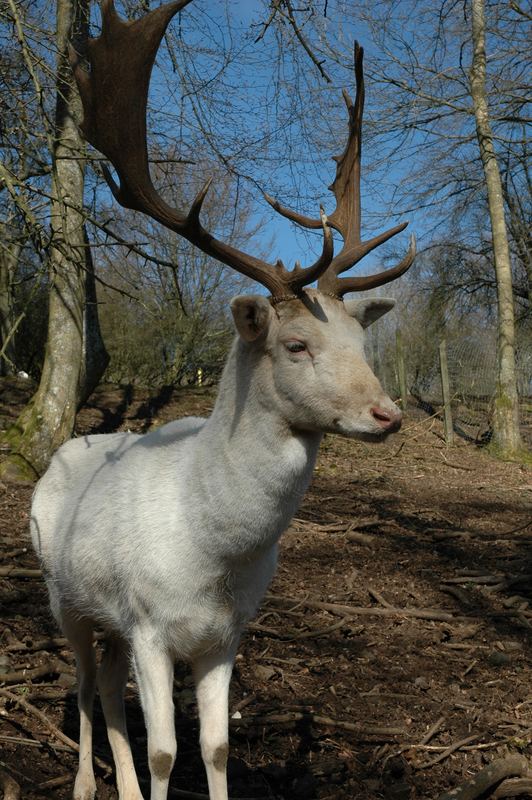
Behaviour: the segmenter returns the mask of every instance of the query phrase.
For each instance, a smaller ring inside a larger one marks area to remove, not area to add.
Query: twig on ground
[[[34,640],[29,637],[22,642],[13,643],[6,648],[6,652],[31,652],[54,649],[71,646],[67,638],[58,636],[45,639],[40,639]],[[105,638],[105,633],[101,632],[96,632],[93,636],[94,640],[98,641]]]
[[[499,747],[510,742],[514,742],[516,737],[514,735],[505,737],[489,742],[461,746],[460,750],[466,752],[483,751]],[[405,750],[417,750],[430,753],[442,753],[447,750],[447,747],[440,745],[423,745],[421,744],[417,745],[406,745],[401,752]]]
[[[231,714],[233,714],[244,709],[246,707],[257,700],[257,694],[253,693],[245,697],[234,706],[231,710]]]
[[[450,461],[446,458],[444,453],[440,451],[442,458],[442,463],[446,466],[457,469],[468,471],[476,471],[478,468],[459,464]]]
[[[431,530],[427,531],[432,537],[435,541],[445,541],[450,539],[463,538],[469,538],[472,534],[468,531],[445,531]]]
[[[79,745],[58,729],[44,713],[28,702],[21,697],[16,695],[4,688],[0,688],[0,696],[21,707],[24,711],[40,720],[50,731],[53,735],[73,750],[79,752]]]
[[[421,746],[427,745],[430,740],[439,732],[446,719],[444,716],[441,716],[429,729],[426,734],[423,738],[420,743]]]
[[[477,664],[478,663],[478,659],[473,659],[461,674],[460,677],[462,681],[463,681],[468,674],[472,671]]]
[[[387,521],[378,516],[374,516],[364,519],[360,519],[355,521],[349,525],[346,532],[351,533],[357,531],[363,530],[369,528],[377,527],[385,523]]]
[[[382,595],[372,588],[368,588],[368,592],[371,597],[376,600],[379,604],[385,608],[390,609],[394,609],[394,606],[384,599]]]
[[[21,794],[20,786],[18,784],[4,769],[0,769],[0,788],[3,793],[3,800],[20,800]]]
[[[501,536],[510,535],[514,533],[520,532],[532,526],[532,519],[530,519],[524,524],[510,530],[504,531],[500,533]]]
[[[371,546],[375,541],[375,537],[371,535],[356,531],[352,530],[348,530],[345,534],[346,538],[350,541],[355,542],[362,545]]]
[[[254,633],[257,633],[274,638],[282,639],[283,635],[277,630],[254,622],[250,622],[246,626],[248,630]]]
[[[492,593],[496,593],[513,587],[522,584],[529,585],[532,580],[532,575],[526,574],[520,575],[506,575],[499,583],[486,586],[485,591]]]
[[[501,582],[504,576],[500,575],[464,575],[458,577],[443,579],[442,583],[447,585],[460,584],[473,584],[488,585],[492,584],[495,585]]]
[[[313,629],[299,633],[283,633],[273,628],[265,626],[261,624],[252,622],[247,624],[247,629],[252,632],[282,640],[287,642],[296,641],[304,639],[318,638],[329,635],[331,633],[350,623],[349,617],[345,617],[332,625],[317,629]]]
[[[391,726],[385,727],[354,723],[335,719],[310,712],[290,712],[286,713],[251,716],[229,721],[235,727],[243,725],[273,725],[292,724],[297,722],[304,721],[317,725],[348,731],[356,734],[360,737],[382,737],[386,739],[404,734],[404,728],[397,726]]]
[[[16,548],[5,552],[1,554],[2,560],[6,560],[17,557],[17,556],[25,554],[28,552],[28,548],[24,547],[18,547]]]
[[[475,537],[481,537],[485,539],[493,540],[504,539],[518,533],[527,531],[525,530],[531,526],[532,522],[527,522],[526,524],[507,531],[481,530],[464,530],[460,531],[446,530],[440,530],[434,529],[427,532],[432,534],[433,538],[437,540],[442,540],[462,537],[466,538]],[[519,540],[525,537],[515,537]],[[531,535],[528,532],[527,538]]]
[[[68,646],[68,640],[64,637],[55,637],[51,638],[33,641],[33,640],[29,638],[22,642],[13,643],[7,646],[6,651],[9,652],[20,652],[46,650]]]
[[[27,713],[33,716],[46,726],[53,735],[75,752],[79,752],[79,746],[76,742],[66,735],[58,728],[51,721],[44,713],[21,697],[14,694],[8,690],[0,687],[0,697],[4,697],[11,702],[17,704]],[[112,770],[109,765],[99,758],[94,757],[95,763],[102,769],[108,773]]]
[[[73,780],[73,776],[70,772],[68,774],[51,779],[43,782],[37,785],[37,789],[42,791],[48,789],[57,788],[72,782]]]
[[[345,625],[349,624],[349,618],[345,617],[336,623],[330,626],[304,632],[290,636],[283,637],[284,641],[294,641],[312,638],[318,638],[329,635],[331,633],[341,628]]]
[[[26,569],[13,566],[8,567],[0,567],[0,577],[7,577],[20,578],[24,577],[29,578],[38,578],[42,577],[42,570],[38,569]]]
[[[0,682],[12,684],[20,683],[51,674],[60,674],[64,673],[75,674],[75,670],[64,662],[53,660],[34,668],[27,668],[4,673],[0,673]]]
[[[532,778],[511,778],[503,781],[491,795],[492,800],[502,800],[502,798],[521,797],[532,797]]]
[[[483,769],[474,777],[461,786],[441,795],[439,800],[475,800],[488,792],[490,788],[508,777],[528,777],[531,769],[531,763],[523,756],[512,755],[506,758],[497,759]]]
[[[473,604],[473,598],[470,597],[465,590],[459,587],[453,586],[448,586],[443,584],[439,586],[440,591],[444,592],[452,596],[457,599],[460,604],[465,606],[469,609]]]
[[[357,532],[369,528],[377,527],[390,522],[375,515],[370,517],[357,519],[349,523],[344,521],[327,524],[323,525],[299,518],[295,518],[292,522],[302,527],[308,529],[321,533],[343,533],[350,538],[366,543],[372,542],[374,537],[362,534]]]
[[[407,744],[403,745],[397,750],[389,752],[383,762],[382,769],[384,769],[389,761],[400,756],[405,752],[415,749],[425,749],[428,743],[439,730],[445,721],[445,717],[442,716],[432,725],[418,745]]]
[[[39,749],[49,747],[54,750],[72,752],[72,747],[55,743],[53,744],[46,743],[39,740],[16,736],[0,735],[0,742],[3,742],[15,745]]]
[[[460,749],[465,745],[477,740],[485,735],[484,733],[480,733],[465,738],[453,744],[447,748],[437,756],[429,761],[416,765],[416,769],[425,769],[430,768],[439,763],[447,758],[453,753]]]
[[[303,605],[309,608],[326,610],[338,615],[345,616],[403,616],[436,621],[455,622],[457,619],[456,615],[448,612],[430,609],[400,608],[393,607],[389,608],[365,607],[358,607],[318,601],[306,600],[302,600],[297,606]],[[277,595],[268,594],[265,598],[266,602],[291,604],[296,602],[293,598]]]
[[[47,683],[29,684],[25,683],[21,684],[10,685],[10,689],[15,693],[20,691],[24,698],[30,702],[42,701],[48,703],[66,703],[68,695],[77,693],[75,685],[71,688],[62,688],[56,689],[57,683]]]
[[[392,454],[378,459],[374,459],[375,463],[379,463],[391,460],[398,456],[404,447],[407,442],[406,437]]]

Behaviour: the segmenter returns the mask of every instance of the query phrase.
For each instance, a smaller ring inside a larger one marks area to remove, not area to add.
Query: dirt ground
[[[456,787],[469,786],[457,799],[532,797],[532,779],[523,772],[523,756],[532,756],[532,670],[529,651],[532,620],[532,473],[519,464],[498,462],[468,442],[445,447],[440,422],[420,412],[408,413],[402,431],[379,446],[326,436],[310,491],[283,540],[279,571],[259,614],[242,640],[232,683],[229,779],[232,798],[351,800],[435,800]],[[55,628],[48,609],[46,591],[28,541],[28,514],[32,486],[0,485],[0,769],[20,784],[24,800],[70,798],[77,761],[69,743],[59,733],[77,740],[75,673],[71,652]],[[209,390],[164,390],[155,395],[132,387],[101,387],[78,416],[77,433],[144,429],[183,415],[208,413],[215,395]],[[205,798],[207,790],[197,739],[197,718],[191,679],[185,667],[176,665],[175,684],[178,757],[171,781],[173,798]],[[101,713],[97,706],[95,732],[98,799],[116,798],[114,776]],[[132,747],[143,786],[147,780],[146,736],[133,680],[126,697]],[[4,428],[27,397],[27,387],[16,381],[1,383],[0,420]],[[498,780],[483,792],[468,782],[491,762],[501,769]]]

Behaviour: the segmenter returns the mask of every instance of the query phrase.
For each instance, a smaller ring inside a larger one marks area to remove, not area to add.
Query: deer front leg
[[[207,776],[210,800],[227,800],[228,796],[226,771],[229,746],[228,741],[228,695],[234,657],[234,650],[220,654],[210,654],[198,658],[193,665],[200,722],[200,745]]]
[[[174,670],[173,659],[164,651],[160,649],[152,637],[134,637],[133,644],[133,656],[140,696],[146,723],[148,739],[148,756],[151,779],[151,800],[166,800],[170,775],[174,764],[177,750],[174,720],[174,707],[172,693]]]

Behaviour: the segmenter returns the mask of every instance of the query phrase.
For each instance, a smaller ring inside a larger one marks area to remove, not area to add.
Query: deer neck
[[[199,435],[198,447],[202,463],[201,485],[210,502],[205,505],[216,508],[217,524],[238,530],[239,553],[271,546],[279,538],[297,509],[310,481],[322,434],[294,430],[277,409],[271,363],[267,355],[259,354],[237,339],[228,358],[220,384],[218,396],[213,412]]]

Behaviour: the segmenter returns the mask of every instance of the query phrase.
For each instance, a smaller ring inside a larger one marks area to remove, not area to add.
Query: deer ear
[[[395,304],[395,300],[390,298],[369,298],[365,299],[344,301],[344,306],[348,314],[355,319],[365,328],[374,322],[383,315],[392,309]]]
[[[240,336],[247,342],[251,342],[257,339],[268,329],[272,313],[272,307],[269,301],[266,297],[259,295],[244,296],[234,297],[230,304],[236,328]]]

